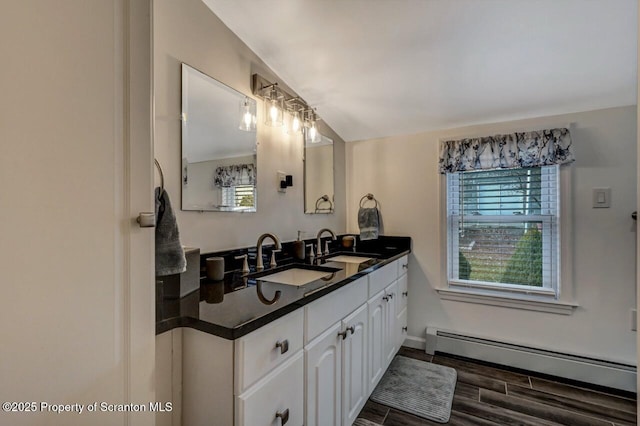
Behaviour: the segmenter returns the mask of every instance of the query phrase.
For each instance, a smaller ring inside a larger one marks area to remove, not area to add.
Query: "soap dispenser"
[[[298,232],[297,240],[293,242],[293,248],[294,256],[296,259],[303,260],[305,259],[305,245],[304,241],[301,240],[301,237],[302,231],[298,230],[297,232]]]

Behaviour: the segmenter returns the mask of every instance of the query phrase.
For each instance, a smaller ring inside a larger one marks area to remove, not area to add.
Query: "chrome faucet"
[[[265,238],[270,238],[275,244],[274,254],[272,252],[271,265],[272,267],[276,266],[275,261],[275,255],[274,257],[275,250],[280,250],[282,249],[280,240],[274,234],[268,233],[264,233],[258,238],[257,243],[257,261],[256,270],[263,270],[264,266],[262,256],[262,245]]]
[[[321,242],[321,237],[324,232],[328,232],[332,235],[331,236],[334,241],[337,239],[336,235],[331,229],[327,228],[322,228],[324,229],[319,230],[317,234],[317,256],[319,257],[323,255],[328,255],[329,251],[328,244],[326,245],[324,254],[322,251]]]

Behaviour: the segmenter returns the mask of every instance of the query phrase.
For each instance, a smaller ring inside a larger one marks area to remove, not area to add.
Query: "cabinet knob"
[[[382,299],[387,302],[389,301],[389,297],[387,296],[383,296]]]
[[[387,296],[391,299],[393,299],[395,293],[391,293]]]
[[[352,335],[355,333],[355,328],[354,326],[351,326],[347,327],[345,331],[349,331]]]
[[[402,292],[402,295],[406,297],[408,296],[408,291],[404,291],[406,292]]]
[[[408,264],[402,264],[402,266],[405,270],[406,269],[408,268]]]
[[[289,343],[287,339],[286,339],[282,341],[278,341],[275,346],[277,347],[275,348],[280,348],[280,353],[282,354],[286,353],[289,349]]]
[[[407,332],[408,331],[408,327],[407,326],[403,326],[405,327],[402,327],[402,331]]]
[[[280,418],[281,420],[281,425],[285,425],[288,422],[289,418],[289,409],[285,409],[284,411],[280,412],[276,412],[276,418]]]
[[[338,332],[338,336],[342,337],[343,340],[345,340],[347,336],[347,330],[346,330],[342,332]]]

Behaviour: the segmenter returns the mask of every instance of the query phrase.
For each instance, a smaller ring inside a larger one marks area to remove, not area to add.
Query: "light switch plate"
[[[601,188],[593,188],[593,208],[609,208],[611,201],[611,188],[607,187]]]

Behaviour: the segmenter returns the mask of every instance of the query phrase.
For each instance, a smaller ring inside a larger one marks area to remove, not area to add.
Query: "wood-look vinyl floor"
[[[620,396],[583,388],[553,381],[546,378],[531,376],[441,355],[431,356],[414,349],[402,347],[397,354],[455,368],[458,376],[449,425],[514,425],[537,426],[553,425],[586,426],[613,426],[636,425],[637,409],[636,400]],[[369,400],[361,412],[356,425],[412,426],[425,425],[440,425],[440,423],[432,422]]]

